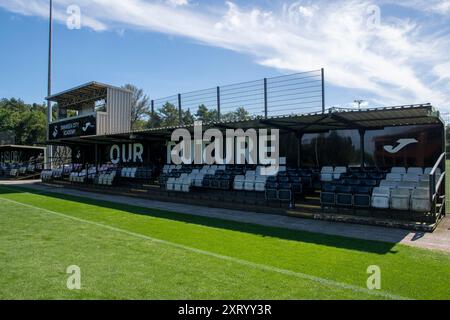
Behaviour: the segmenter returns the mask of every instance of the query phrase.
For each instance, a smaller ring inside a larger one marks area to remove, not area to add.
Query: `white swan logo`
[[[52,136],[53,135],[54,138],[56,138],[58,134],[58,128],[56,125],[54,129]]]
[[[397,153],[409,145],[416,143],[418,143],[418,140],[414,139],[399,139],[397,142],[398,145],[395,147],[390,145],[384,146],[384,150],[388,152],[389,153],[393,154]]]
[[[89,122],[87,123],[86,123],[84,127],[81,129],[85,132],[91,127],[95,127]]]

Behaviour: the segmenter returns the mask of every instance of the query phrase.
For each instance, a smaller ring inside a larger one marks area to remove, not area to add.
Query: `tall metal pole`
[[[48,87],[47,96],[50,96],[52,91],[51,81],[52,71],[52,45],[53,23],[53,15],[52,10],[53,12],[52,0],[50,0],[49,7],[49,40],[48,63]],[[51,101],[47,101],[47,139],[51,138],[50,137],[50,131],[49,133],[50,124],[52,121],[52,108]],[[47,148],[47,157],[46,162],[48,167],[51,169],[51,162],[53,155],[53,151],[52,146],[48,145]]]

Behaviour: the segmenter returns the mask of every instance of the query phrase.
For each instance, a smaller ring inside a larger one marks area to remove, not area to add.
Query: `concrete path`
[[[28,188],[32,191],[45,192],[51,192],[113,202],[118,203],[170,211],[194,215],[211,217],[234,221],[298,230],[313,232],[331,235],[337,235],[352,238],[382,241],[392,243],[399,243],[411,246],[443,251],[450,253],[450,217],[446,217],[433,234],[412,232],[406,230],[351,224],[329,222],[266,214],[242,211],[238,211],[172,203],[160,202],[132,197],[120,196],[86,192],[59,187],[50,187],[40,184],[39,181],[0,181],[0,185],[11,186],[15,185]]]

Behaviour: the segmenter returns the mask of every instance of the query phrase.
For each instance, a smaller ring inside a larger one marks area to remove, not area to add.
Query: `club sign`
[[[49,139],[52,140],[67,138],[96,135],[96,118],[93,114],[89,116],[83,117],[55,123],[51,123],[49,127]]]

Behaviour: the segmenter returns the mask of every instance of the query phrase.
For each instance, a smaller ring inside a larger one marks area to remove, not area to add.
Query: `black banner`
[[[71,310],[69,317],[78,318],[97,313],[103,317],[109,313],[115,318],[126,318],[133,314],[140,314],[149,319],[181,319],[186,320],[217,319],[304,319],[325,317],[334,318],[341,316],[349,318],[367,319],[371,317],[383,317],[390,309],[401,310],[403,316],[407,317],[416,316],[427,317],[427,310],[439,308],[448,308],[450,302],[446,301],[437,302],[433,301],[0,301],[0,305],[5,312],[8,308],[17,315],[33,312],[34,316],[39,313],[48,316],[52,314],[62,314],[68,310]],[[367,310],[370,310],[370,316],[367,315]]]
[[[51,123],[49,129],[49,140],[56,140],[75,137],[96,135],[96,118],[94,114],[89,116],[83,117],[55,123]]]

